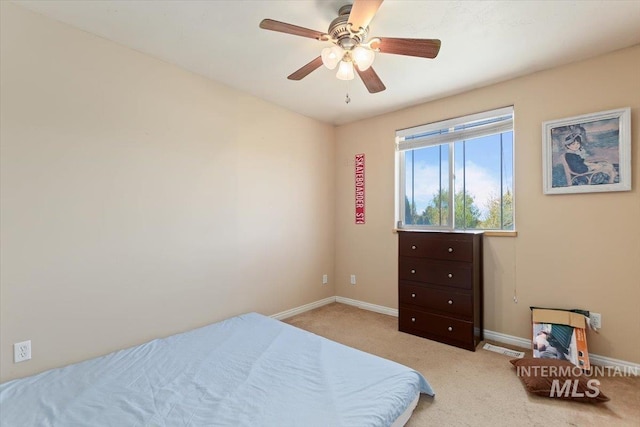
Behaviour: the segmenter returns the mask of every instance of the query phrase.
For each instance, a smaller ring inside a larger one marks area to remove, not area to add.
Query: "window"
[[[398,228],[413,229],[476,230],[514,230],[513,145],[513,106],[500,109],[402,130],[396,132],[398,184],[398,197],[396,211]]]

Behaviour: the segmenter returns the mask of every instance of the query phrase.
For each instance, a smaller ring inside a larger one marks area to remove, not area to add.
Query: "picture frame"
[[[542,122],[543,186],[545,194],[558,194],[624,191],[631,191],[631,144],[630,107]]]

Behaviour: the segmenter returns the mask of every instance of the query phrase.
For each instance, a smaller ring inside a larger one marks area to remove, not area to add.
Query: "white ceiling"
[[[257,26],[264,17],[324,32],[340,7],[353,0],[317,0],[153,1],[77,1],[40,0],[14,2],[40,13],[166,61],[307,116],[332,124],[343,124],[601,54],[640,43],[640,0],[578,1],[456,1],[385,0],[370,25],[369,37],[441,38],[442,47],[436,59],[426,59],[378,53],[373,67],[388,89],[378,94],[369,94],[358,78],[348,83],[336,79],[333,71],[321,67],[300,81],[290,81],[285,77],[316,57],[330,43],[261,29]],[[343,100],[348,89],[351,101],[348,105]]]

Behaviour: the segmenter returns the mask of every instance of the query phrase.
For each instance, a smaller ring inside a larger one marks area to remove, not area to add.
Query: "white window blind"
[[[459,141],[468,140],[485,136],[509,131],[513,129],[513,106],[504,108],[438,122],[396,131],[396,142],[398,151],[402,151]]]

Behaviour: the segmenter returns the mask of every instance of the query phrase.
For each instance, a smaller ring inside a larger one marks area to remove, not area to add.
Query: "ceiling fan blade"
[[[366,28],[373,18],[383,1],[384,0],[355,0],[350,13],[348,22],[353,25],[352,26],[353,31],[356,31],[360,28]]]
[[[366,71],[362,71],[355,65],[355,69],[370,93],[377,93],[385,90],[386,88],[375,71],[370,66]]]
[[[320,56],[319,56],[290,75],[287,78],[291,80],[300,80],[318,68],[323,64]]]
[[[380,38],[380,43],[375,42],[371,45],[373,49],[378,48],[381,53],[395,54],[428,58],[434,58],[438,55],[441,45],[441,41],[437,39],[420,39],[398,38]]]
[[[318,39],[324,34],[321,32],[290,24],[285,23],[278,21],[270,19],[265,19],[260,22],[260,28],[294,35],[298,36],[311,38]]]

